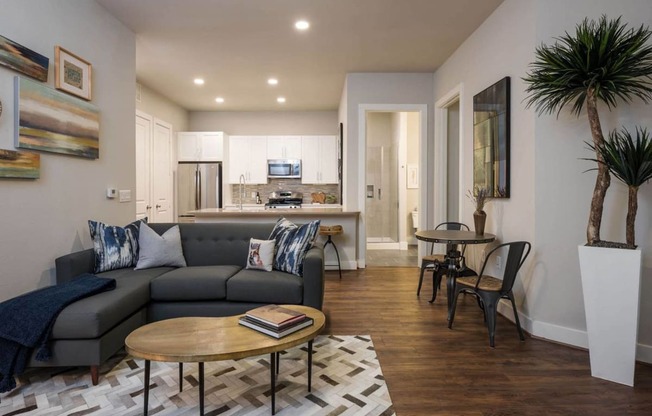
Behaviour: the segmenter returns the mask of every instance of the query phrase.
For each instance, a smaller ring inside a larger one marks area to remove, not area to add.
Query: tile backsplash
[[[269,179],[269,183],[260,185],[245,185],[243,204],[252,204],[256,202],[255,197],[251,197],[252,192],[259,192],[262,202],[266,203],[271,192],[283,190],[286,191],[301,192],[303,195],[303,203],[308,204],[312,202],[311,192],[322,192],[327,195],[330,194],[335,195],[337,204],[341,203],[339,195],[339,186],[336,184],[302,184],[300,179]],[[232,185],[232,193],[234,201],[239,201],[239,184]]]

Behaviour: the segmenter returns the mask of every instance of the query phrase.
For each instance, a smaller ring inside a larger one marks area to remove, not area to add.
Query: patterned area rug
[[[282,352],[276,394],[276,414],[280,416],[297,415],[368,415],[389,416],[395,414],[371,338],[367,336],[320,336],[315,339],[313,357],[312,392],[307,392],[307,346]],[[53,374],[43,369],[29,370],[18,378],[19,388],[1,397],[0,414],[4,416],[15,415],[141,415],[143,406],[143,389],[144,361],[119,354],[102,368],[99,386],[92,386],[87,369],[75,368]],[[271,415],[269,355],[239,360],[205,363],[205,415]],[[183,392],[179,393],[177,363],[152,362],[149,415],[199,415],[198,369],[196,364],[184,364],[184,377]]]

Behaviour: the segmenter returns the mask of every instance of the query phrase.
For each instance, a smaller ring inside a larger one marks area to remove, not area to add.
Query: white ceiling
[[[138,81],[189,110],[219,111],[333,110],[338,108],[346,73],[355,72],[434,72],[471,33],[488,17],[503,0],[96,0],[100,4],[137,34],[137,51],[136,68]],[[312,28],[301,33],[294,29],[293,23],[300,18],[309,20]],[[271,76],[279,78],[279,85],[272,87],[265,82]],[[200,87],[193,84],[194,77],[203,77],[207,83]],[[276,103],[276,97],[283,95],[288,101],[282,105]],[[225,97],[222,105],[214,102],[217,96]]]

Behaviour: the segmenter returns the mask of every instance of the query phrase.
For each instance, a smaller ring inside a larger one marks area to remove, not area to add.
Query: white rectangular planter
[[[630,386],[634,385],[634,370],[636,354],[639,306],[639,297],[641,266],[641,250],[634,250],[578,246],[589,346],[591,370],[592,376]]]

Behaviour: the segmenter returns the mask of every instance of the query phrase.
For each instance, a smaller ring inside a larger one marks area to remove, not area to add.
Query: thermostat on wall
[[[106,197],[110,199],[112,199],[116,197],[117,192],[115,188],[107,188],[106,193]]]

